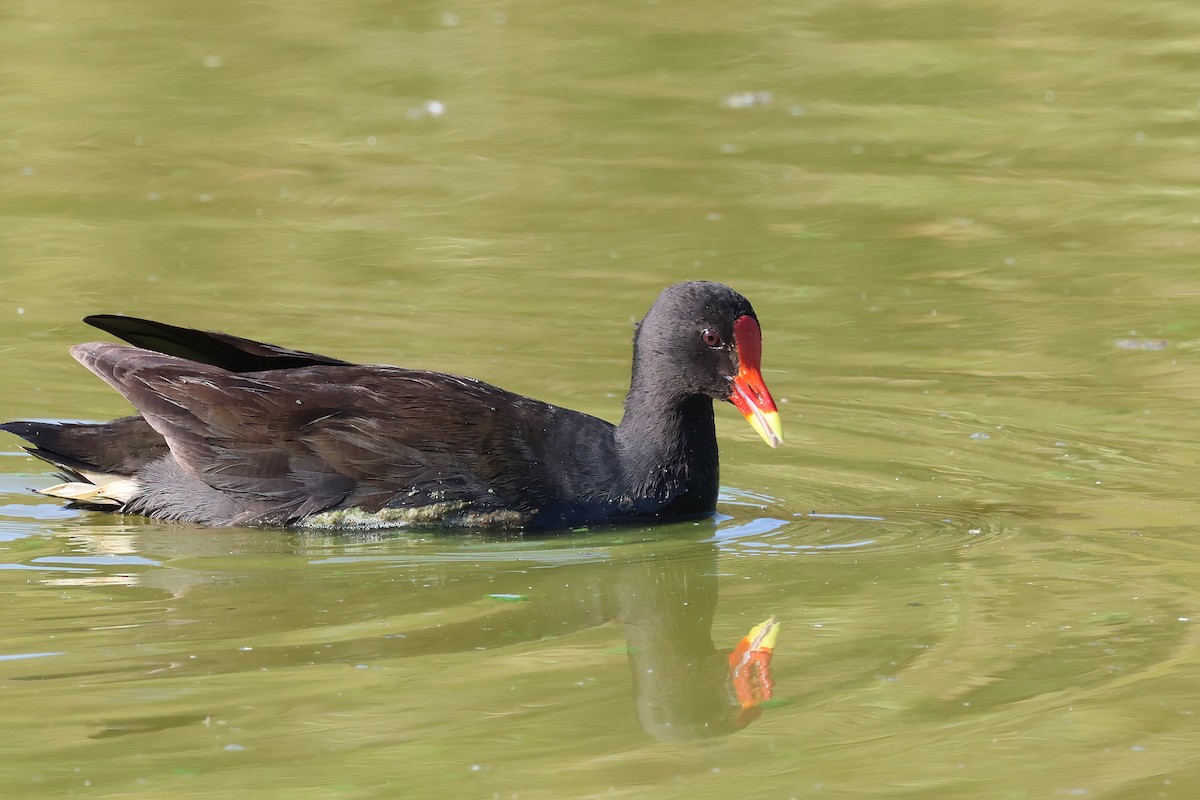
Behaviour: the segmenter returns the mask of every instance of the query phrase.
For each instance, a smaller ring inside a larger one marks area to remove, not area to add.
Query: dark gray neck
[[[625,413],[615,434],[621,462],[621,491],[617,496],[635,499],[633,514],[704,514],[715,510],[719,479],[719,468],[712,400],[706,397],[671,398],[669,393],[638,385],[636,379],[625,404]]]

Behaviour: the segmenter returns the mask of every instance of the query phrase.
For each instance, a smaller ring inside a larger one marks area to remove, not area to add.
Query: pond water
[[[122,400],[68,357],[68,345],[104,336],[78,322],[87,313],[129,313],[344,357],[461,373],[616,421],[627,384],[631,327],[665,284],[694,277],[724,281],[749,296],[763,322],[765,375],[780,405],[788,444],[770,451],[731,407],[717,408],[724,491],[715,520],[534,538],[407,530],[369,537],[252,529],[208,530],[72,511],[26,491],[55,481],[11,436],[0,441],[0,708],[2,796],[379,798],[1192,798],[1200,795],[1200,265],[1200,13],[1192,3],[889,1],[694,3],[281,2],[104,4],[31,0],[0,8],[0,249],[0,419],[108,419],[128,412]],[[781,627],[772,665],[775,696],[748,726],[730,725],[724,656],[754,625],[774,615]]]

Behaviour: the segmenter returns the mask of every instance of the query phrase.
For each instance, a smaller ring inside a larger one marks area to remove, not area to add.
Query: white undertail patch
[[[36,490],[39,494],[93,505],[117,508],[125,505],[141,492],[142,487],[137,481],[121,476],[102,473],[85,472],[81,474],[91,482],[66,482],[43,489]]]

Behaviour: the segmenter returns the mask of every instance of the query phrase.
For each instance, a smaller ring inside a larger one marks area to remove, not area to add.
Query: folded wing
[[[164,438],[174,464],[237,505],[237,523],[288,523],[325,510],[351,508],[373,513],[384,508],[418,508],[435,504],[456,504],[479,514],[499,509],[532,514],[555,493],[537,454],[538,430],[559,409],[509,393],[485,383],[436,373],[381,366],[315,365],[280,371],[239,373],[138,348],[95,342],[73,348],[71,354],[128,399],[152,429]],[[162,516],[173,516],[170,509],[148,508]],[[528,470],[512,469],[523,462]]]

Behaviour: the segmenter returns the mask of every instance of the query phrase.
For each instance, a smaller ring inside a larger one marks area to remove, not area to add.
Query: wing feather
[[[548,418],[561,410],[470,379],[394,367],[320,364],[279,371],[240,373],[147,350],[119,345],[95,343],[74,347],[71,354],[128,399],[165,440],[177,464],[215,490],[236,497],[255,519],[287,522],[329,509],[354,507],[370,511],[385,507],[416,506],[445,501],[469,501],[475,508],[535,511],[554,491],[529,432],[549,429]],[[575,416],[599,425],[609,425],[584,415]]]

